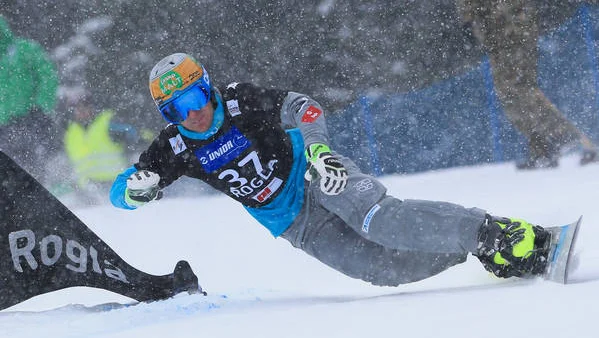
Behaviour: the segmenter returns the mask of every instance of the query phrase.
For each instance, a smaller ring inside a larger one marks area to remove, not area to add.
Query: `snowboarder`
[[[401,200],[388,195],[384,186],[373,177],[362,173],[352,161],[330,149],[323,108],[307,95],[289,91],[262,88],[248,83],[233,83],[220,90],[213,86],[204,67],[188,54],[176,53],[162,59],[152,68],[149,79],[151,95],[164,119],[169,123],[141,155],[138,162],[119,175],[112,186],[110,197],[114,206],[126,209],[135,209],[162,196],[162,190],[183,175],[202,180],[242,204],[249,213],[276,237],[281,237],[331,267],[347,275],[376,285],[393,286],[425,279],[466,260],[469,252],[478,257],[486,269],[501,277],[528,277],[542,274],[548,254],[542,249],[548,236],[544,229],[522,220],[495,217],[478,208],[466,208],[452,203],[418,200]]]

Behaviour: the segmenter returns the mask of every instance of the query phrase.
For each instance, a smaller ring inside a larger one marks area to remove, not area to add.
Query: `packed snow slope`
[[[133,212],[114,209],[108,205],[90,208],[78,208],[73,211],[133,267],[155,274],[170,273],[179,259],[186,259],[190,262],[209,296],[181,295],[169,300],[108,310],[94,305],[110,302],[128,303],[130,299],[102,290],[86,288],[72,288],[40,296],[0,312],[0,337],[118,337],[122,338],[185,337],[344,337],[436,337],[451,338],[484,337],[490,338],[541,337],[597,337],[595,321],[599,316],[599,198],[599,165],[578,166],[576,157],[566,157],[557,169],[526,172],[516,171],[512,163],[453,169],[404,176],[400,175],[382,177],[390,193],[400,198],[443,200],[485,209],[492,214],[523,218],[542,225],[563,225],[584,216],[578,246],[580,265],[572,275],[574,282],[568,286],[539,281],[503,281],[491,277],[475,259],[422,282],[396,287],[378,287],[346,277],[321,264],[281,239],[274,239],[236,203],[220,196],[169,198],[167,189],[164,199]]]

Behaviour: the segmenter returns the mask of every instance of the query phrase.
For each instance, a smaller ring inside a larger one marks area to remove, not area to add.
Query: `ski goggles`
[[[159,110],[165,120],[170,123],[178,124],[187,119],[189,110],[198,110],[207,105],[210,101],[210,91],[202,86],[201,80],[196,82],[180,92],[176,92],[173,97],[159,107]]]

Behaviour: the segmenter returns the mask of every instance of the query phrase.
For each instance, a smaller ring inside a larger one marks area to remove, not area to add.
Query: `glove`
[[[142,170],[131,174],[127,180],[127,187],[125,193],[125,199],[128,204],[135,207],[140,207],[153,200],[159,200],[162,196],[159,186],[160,176],[152,171]]]
[[[338,195],[344,190],[347,184],[348,175],[346,170],[340,160],[334,157],[331,153],[330,149],[327,145],[320,143],[313,143],[306,150],[306,156],[310,165],[306,173],[305,178],[309,181],[320,175],[320,188],[322,192],[328,195]]]

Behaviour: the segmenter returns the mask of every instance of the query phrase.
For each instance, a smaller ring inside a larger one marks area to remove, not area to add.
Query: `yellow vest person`
[[[78,177],[78,185],[83,186],[91,181],[101,183],[108,182],[112,182],[118,173],[126,167],[126,161],[124,147],[111,139],[109,131],[111,119],[115,113],[110,110],[103,110],[86,128],[83,124],[74,121],[70,123],[66,131],[64,139],[65,151]]]

